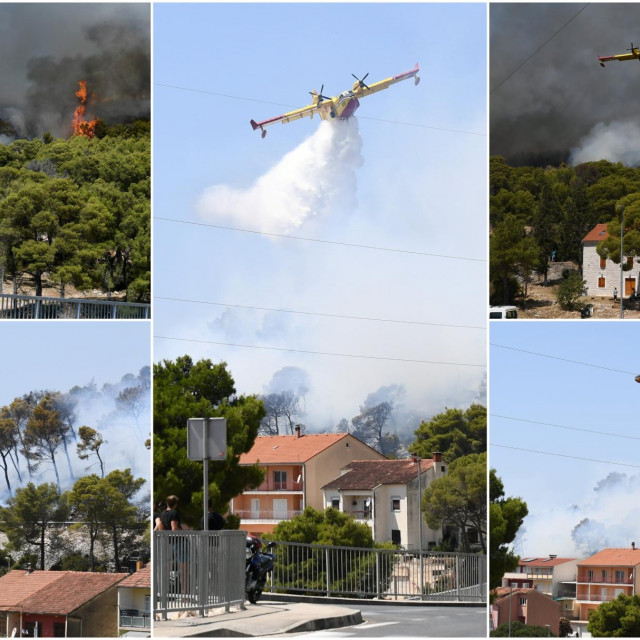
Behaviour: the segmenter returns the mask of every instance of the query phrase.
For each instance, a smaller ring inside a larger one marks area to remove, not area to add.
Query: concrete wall
[[[117,585],[114,585],[103,593],[77,609],[71,614],[82,619],[82,637],[117,637],[119,617]]]
[[[600,268],[600,257],[596,251],[597,243],[585,243],[583,246],[583,277],[588,288],[588,295],[596,297],[613,297],[613,292],[614,288],[618,288],[618,295],[619,297],[625,292],[620,290],[620,265],[613,262],[607,259],[604,268]],[[624,279],[633,278],[635,282],[636,292],[638,288],[640,265],[634,258],[633,268],[624,272]],[[605,278],[605,287],[598,287],[598,280],[601,276]]]

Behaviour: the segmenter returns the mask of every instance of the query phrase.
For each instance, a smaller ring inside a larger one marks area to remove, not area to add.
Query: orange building
[[[350,434],[303,434],[296,427],[296,434],[284,436],[259,436],[250,451],[240,457],[240,465],[258,465],[266,471],[265,481],[258,487],[246,490],[231,501],[230,511],[241,518],[240,528],[256,535],[271,532],[280,521],[290,519],[300,514],[307,505],[320,510],[325,508],[322,487],[340,474],[340,470],[353,460],[386,460],[384,456]]]
[[[494,590],[496,596],[491,607],[491,626],[492,630],[503,624],[508,624],[509,620],[522,622],[527,625],[548,628],[553,635],[558,636],[560,619],[560,605],[550,597],[533,588],[523,588],[501,587]]]
[[[603,550],[578,563],[577,568],[576,602],[579,608],[579,620],[588,621],[590,611],[596,609],[601,603],[611,601],[621,594],[632,595],[640,592],[640,551],[633,542],[631,548],[611,548]]]

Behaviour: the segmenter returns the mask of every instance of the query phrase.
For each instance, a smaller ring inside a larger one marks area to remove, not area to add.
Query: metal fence
[[[224,606],[227,611],[233,603],[244,607],[245,587],[244,583],[245,569],[246,532],[242,531],[153,531],[154,554],[153,581],[154,612],[166,620],[169,612],[176,611],[197,610],[201,616],[207,615],[205,610]]]
[[[0,298],[0,318],[17,319],[148,319],[150,315],[150,304],[109,301],[100,301],[81,299],[34,296],[7,294],[1,293]]]
[[[487,567],[486,556],[478,554],[427,552],[419,553],[388,549],[373,549],[302,544],[298,543],[278,542],[275,551],[275,567],[267,590],[275,592],[318,594],[364,598],[391,598],[401,600],[418,600],[487,602]]]

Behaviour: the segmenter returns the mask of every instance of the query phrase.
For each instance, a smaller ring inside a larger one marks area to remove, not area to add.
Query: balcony
[[[615,594],[615,593],[603,595],[601,594],[585,594],[579,593],[576,598],[576,602],[609,602],[614,600],[621,594]],[[631,595],[629,592],[625,595]]]
[[[291,519],[296,516],[301,515],[302,510],[264,510],[234,510],[234,514],[241,518],[243,521],[258,520],[274,520],[279,521]]]
[[[122,609],[120,613],[120,628],[150,629],[151,625],[151,615],[137,610]]]
[[[367,521],[371,519],[371,509],[367,510],[344,510],[344,513],[350,515],[356,519],[356,520]]]
[[[301,492],[303,489],[303,483],[291,480],[283,481],[276,481],[272,479],[267,479],[262,484],[257,487],[252,489],[248,489],[244,491],[245,494],[255,492]]]
[[[604,577],[595,575],[590,577],[587,575],[579,575],[577,582],[580,584],[612,584],[633,585],[633,577],[627,577],[623,576],[622,578],[608,575]]]

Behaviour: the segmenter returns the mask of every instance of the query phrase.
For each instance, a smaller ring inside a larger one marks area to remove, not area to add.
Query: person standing
[[[211,531],[222,530],[226,524],[224,519],[222,515],[214,511],[212,501],[212,499],[208,499],[208,530]],[[200,528],[204,531],[204,515],[200,522]]]

